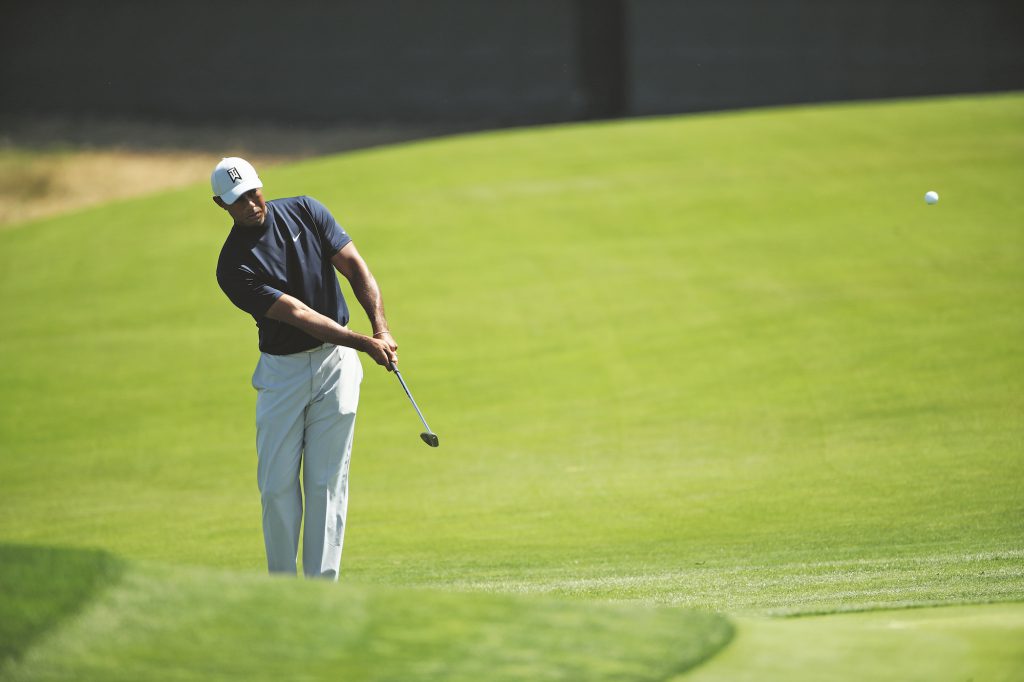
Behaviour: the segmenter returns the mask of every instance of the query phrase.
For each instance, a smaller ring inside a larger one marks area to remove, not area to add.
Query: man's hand
[[[375,332],[372,336],[376,339],[383,341],[388,344],[390,350],[395,353],[393,361],[397,364],[398,361],[397,356],[398,345],[391,334],[387,329],[379,332]]]
[[[366,348],[362,349],[365,352],[378,364],[387,368],[391,371],[390,363],[398,364],[397,344],[389,332],[382,332],[367,338]]]

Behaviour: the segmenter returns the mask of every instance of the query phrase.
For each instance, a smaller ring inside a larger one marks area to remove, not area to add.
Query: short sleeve
[[[254,272],[246,265],[236,265],[227,267],[218,267],[217,272],[218,284],[233,304],[242,310],[250,314],[258,320],[266,316],[267,311],[283,293],[279,290],[259,280]]]
[[[312,197],[306,197],[306,204],[315,223],[329,249],[328,257],[332,257],[351,241],[350,237],[324,205]]]

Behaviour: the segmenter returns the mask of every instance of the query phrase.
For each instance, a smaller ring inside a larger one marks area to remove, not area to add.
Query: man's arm
[[[297,299],[287,294],[282,294],[271,306],[267,312],[266,317],[295,326],[311,336],[325,342],[348,347],[367,353],[377,364],[388,367],[390,362],[397,362],[397,355],[389,343],[382,339],[368,337],[345,328],[332,319],[313,310]]]
[[[348,280],[355,296],[365,311],[373,329],[374,338],[385,342],[392,352],[396,352],[398,346],[391,334],[386,319],[380,289],[368,266],[357,250],[353,243],[349,241],[332,259],[332,265]],[[394,361],[397,363],[397,352]]]

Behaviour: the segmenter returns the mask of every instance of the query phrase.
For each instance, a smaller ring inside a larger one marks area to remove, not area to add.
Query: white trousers
[[[295,574],[300,527],[303,520],[303,496],[305,500],[305,522],[303,530],[303,573],[308,577],[319,577],[337,580],[340,566],[348,500],[348,478],[360,384],[363,374],[357,351],[350,348],[326,344],[310,351],[285,356],[262,354],[253,376],[253,387],[258,391],[256,408],[258,469],[257,478],[262,500],[262,520],[269,572]]]

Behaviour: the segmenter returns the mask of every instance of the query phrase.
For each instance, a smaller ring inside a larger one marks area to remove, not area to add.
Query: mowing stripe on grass
[[[733,565],[710,564],[671,571],[584,578],[535,573],[520,579],[465,580],[437,578],[420,585],[462,590],[642,601],[650,603],[782,616],[819,614],[923,606],[1020,600],[1024,577],[1024,549],[966,554],[938,554],[921,556]]]

